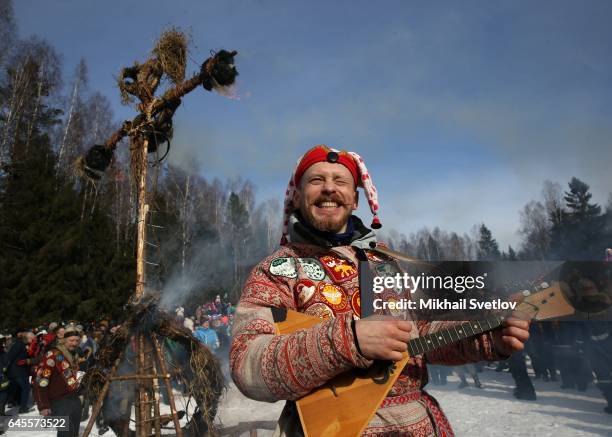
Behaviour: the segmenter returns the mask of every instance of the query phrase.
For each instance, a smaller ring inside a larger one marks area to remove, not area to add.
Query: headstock
[[[513,294],[510,299],[518,302],[515,311],[528,315],[531,319],[538,320],[543,320],[562,317],[574,314],[575,310],[560,287],[559,283],[553,283],[553,285],[535,293],[524,292]]]

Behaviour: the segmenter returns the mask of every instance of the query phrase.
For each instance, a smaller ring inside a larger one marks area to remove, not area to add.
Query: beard
[[[345,227],[352,213],[352,208],[349,207],[344,200],[336,196],[322,196],[309,205],[303,198],[300,202],[299,209],[301,216],[311,225],[316,229],[323,232],[340,233]],[[340,209],[343,214],[337,214],[333,217],[324,215],[318,216],[316,214],[318,207],[321,203],[328,201],[336,202],[339,206],[338,209]]]

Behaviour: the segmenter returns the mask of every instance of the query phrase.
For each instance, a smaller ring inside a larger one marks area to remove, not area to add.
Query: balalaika
[[[297,407],[304,432],[307,437],[358,436],[364,430],[399,376],[411,356],[420,355],[459,341],[500,327],[503,322],[503,317],[499,316],[483,321],[464,322],[452,327],[410,340],[402,360],[391,364],[373,365],[368,370],[357,369],[341,374],[296,401]],[[527,296],[521,294],[513,295],[512,300],[519,301],[515,310],[528,316],[535,320],[544,320],[573,314],[575,310],[564,295],[557,283],[551,287]],[[288,334],[320,323],[321,319],[290,310],[274,308],[273,313],[277,334]]]

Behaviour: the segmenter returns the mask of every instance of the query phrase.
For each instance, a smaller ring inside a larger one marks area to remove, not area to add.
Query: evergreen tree
[[[78,193],[65,175],[56,171],[57,160],[51,146],[50,136],[58,123],[61,111],[49,104],[48,90],[57,84],[48,81],[54,76],[41,76],[41,63],[48,62],[49,57],[37,58],[30,57],[19,65],[18,71],[27,74],[17,83],[9,73],[9,86],[19,84],[19,94],[27,97],[11,130],[11,141],[0,174],[0,284],[3,316],[0,320],[1,327],[30,326],[51,321],[74,319],[89,321],[102,312],[118,317],[133,287],[134,273],[132,250],[117,252],[108,235],[112,235],[113,224],[107,216],[104,207],[91,209],[83,221],[81,217],[82,203]]]
[[[567,208],[566,219],[553,226],[551,233],[551,248],[555,258],[571,260],[596,260],[601,258],[602,246],[606,233],[606,215],[601,215],[601,206],[590,202],[592,195],[589,191],[589,185],[577,178],[573,177],[568,184],[570,190],[565,192],[564,198]]]
[[[592,195],[589,191],[590,186],[574,176],[569,183],[569,191],[566,191],[564,197],[570,216],[573,221],[578,222],[592,219],[601,213],[601,208],[599,205],[589,203]]]
[[[485,261],[499,260],[501,257],[497,241],[493,238],[490,230],[482,223],[479,229],[478,254],[478,260]]]

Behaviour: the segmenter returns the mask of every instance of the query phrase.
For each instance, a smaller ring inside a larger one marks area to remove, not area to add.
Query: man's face
[[[298,208],[303,218],[320,231],[339,233],[345,232],[349,218],[358,205],[358,198],[352,174],[344,165],[326,162],[320,162],[309,167],[303,175],[299,186],[295,192],[293,200],[294,206]]]
[[[210,325],[209,321],[205,321],[202,323],[202,327],[205,329],[209,329]]]
[[[68,350],[73,351],[76,349],[80,342],[80,337],[78,336],[73,335],[69,337],[64,339],[64,343]]]

